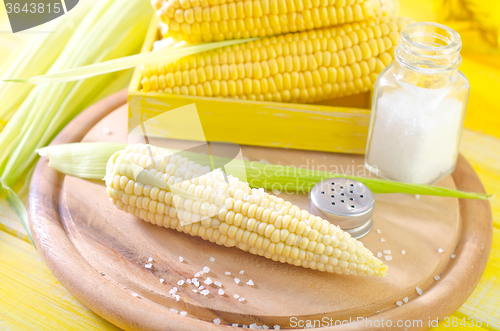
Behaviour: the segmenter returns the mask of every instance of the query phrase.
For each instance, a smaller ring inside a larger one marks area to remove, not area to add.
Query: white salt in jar
[[[460,36],[454,30],[437,23],[422,22],[408,25],[402,31],[399,43],[395,50],[395,61],[379,75],[375,87],[365,161],[365,165],[371,172],[388,179],[420,184],[433,184],[452,172],[455,168],[466,107],[470,88],[468,80],[458,69],[461,62],[460,52],[461,46]]]

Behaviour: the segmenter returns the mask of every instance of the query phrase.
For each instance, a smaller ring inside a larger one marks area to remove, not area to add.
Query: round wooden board
[[[390,249],[393,260],[385,261],[389,268],[389,275],[383,278],[347,276],[326,273],[279,263],[232,248],[222,247],[201,239],[150,224],[116,209],[107,199],[104,182],[84,180],[63,175],[49,167],[47,158],[41,158],[32,179],[29,197],[29,216],[33,237],[40,254],[51,270],[66,288],[88,307],[106,319],[127,330],[217,330],[228,328],[211,322],[219,317],[223,324],[281,325],[281,329],[292,328],[310,320],[314,325],[367,318],[362,322],[339,329],[371,330],[382,327],[382,319],[398,329],[397,323],[406,322],[406,330],[429,329],[429,320],[441,319],[451,314],[465,301],[477,284],[486,265],[492,238],[491,210],[488,201],[471,200],[398,194],[377,194],[373,229],[362,241],[374,254]],[[58,135],[53,144],[83,141],[127,141],[126,91],[105,99],[82,113]],[[305,165],[336,167],[340,170],[357,169],[363,164],[363,156],[242,146],[243,155],[252,160],[266,159],[271,162],[298,166]],[[484,192],[483,186],[469,164],[460,156],[456,171],[438,185],[469,191]],[[223,284],[226,295],[219,296],[215,285],[206,286],[211,293],[207,296],[192,292],[193,284],[176,285],[178,280],[191,278],[205,266],[210,267],[210,274],[199,277],[202,282],[208,277]],[[280,195],[307,209],[307,195]],[[169,293],[174,285],[182,299],[177,302]],[[189,313],[185,317],[171,312],[171,308]],[[243,303],[233,298],[234,293],[246,298]],[[149,257],[153,257],[152,268],[145,268]],[[407,304],[395,305],[406,297],[410,298]],[[422,295],[417,295],[416,286],[424,290]],[[104,134],[104,127],[111,129],[111,134]],[[256,286],[245,285],[250,278]],[[235,284],[234,276],[242,280]]]

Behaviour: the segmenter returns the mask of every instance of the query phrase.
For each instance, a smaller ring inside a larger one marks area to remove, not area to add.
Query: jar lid
[[[372,218],[375,201],[374,196],[370,189],[364,184],[352,179],[344,178],[332,178],[317,183],[310,192],[310,204],[309,211],[311,214],[320,216],[331,222],[332,224],[337,225],[343,230],[351,234],[352,237],[359,238],[365,235],[371,230],[373,222]]]

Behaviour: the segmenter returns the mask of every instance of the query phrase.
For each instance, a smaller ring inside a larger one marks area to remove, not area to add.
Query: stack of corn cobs
[[[365,92],[372,88],[379,73],[393,61],[393,54],[402,28],[412,21],[407,18],[394,16],[397,5],[394,0],[153,0],[164,36],[191,43],[255,37],[261,38],[244,44],[225,47],[186,57],[174,63],[151,65],[144,68],[141,91],[183,95],[225,97],[248,100],[308,103]]]
[[[221,170],[210,171],[210,169],[164,149],[144,144],[134,144],[113,155],[108,161],[105,178],[109,197],[115,206],[148,222],[195,236],[229,247],[233,247],[277,261],[303,267],[340,274],[385,276],[388,268],[357,240],[328,221],[312,215],[296,206],[278,197],[265,193],[263,189],[251,189],[249,185],[231,176],[227,176],[227,181]]]

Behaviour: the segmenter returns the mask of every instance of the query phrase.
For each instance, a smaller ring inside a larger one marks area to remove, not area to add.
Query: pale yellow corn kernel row
[[[303,211],[280,198],[271,196],[258,190],[249,190],[248,185],[234,180],[229,184],[220,185],[221,174],[211,173],[192,179],[192,181],[208,183],[214,186],[203,187],[186,180],[177,186],[208,200],[204,202],[194,202],[168,192],[164,194],[165,200],[158,202],[144,195],[129,195],[125,191],[117,192],[113,179],[107,192],[117,206],[146,220],[161,225],[179,216],[185,220],[197,220],[204,228],[212,228],[217,237],[208,239],[222,245],[237,246],[254,254],[262,255],[279,261],[332,272],[345,273],[384,275],[386,267],[367,250],[362,244],[321,218],[309,215],[308,211]],[[234,207],[235,196],[240,198],[244,191],[252,193],[249,197],[262,205],[245,208],[247,213],[255,211],[256,218],[237,213],[226,207]],[[277,255],[275,249],[280,252],[282,248],[295,252],[293,258]],[[286,214],[278,223],[279,216],[276,211],[282,211],[300,217],[300,221]],[[190,230],[193,226],[199,230],[200,226],[189,225]],[[107,174],[116,178],[120,174]],[[266,215],[272,216],[269,220]],[[172,205],[180,207],[175,209]],[[204,204],[206,208],[200,208]]]
[[[333,0],[329,1],[291,0],[246,0],[214,4],[202,5],[197,1],[184,1],[184,6],[175,0],[164,0],[153,5],[162,24],[162,33],[166,36],[192,43],[256,37],[263,37],[277,35],[285,33],[303,31],[358,21],[385,15],[394,15],[393,6],[383,5],[381,0]]]
[[[325,244],[312,242],[308,245],[304,245],[303,241],[297,241],[293,244],[286,242],[275,241],[267,230],[270,225],[264,231],[260,229],[253,231],[244,227],[236,229],[234,225],[228,229],[225,224],[211,218],[205,218],[200,222],[182,227],[176,218],[177,213],[186,211],[180,210],[172,212],[172,207],[169,213],[162,214],[158,212],[140,208],[144,206],[127,205],[118,199],[112,198],[113,203],[120,209],[124,210],[154,224],[167,227],[172,227],[178,230],[196,236],[199,229],[213,233],[213,237],[203,238],[229,247],[236,245],[240,248],[279,261],[319,270],[341,273],[360,274],[371,273],[364,263],[373,261],[374,257],[366,254],[368,250],[362,246],[360,242],[348,244],[344,241],[331,245],[325,246]],[[375,269],[374,275],[378,274]],[[173,226],[170,224],[174,220]]]
[[[194,96],[209,96],[261,101],[290,102],[309,103],[368,91],[372,88],[379,73],[393,61],[393,52],[399,37],[399,30],[410,21],[402,18],[383,18],[351,25],[340,33],[338,28],[330,28],[269,38],[228,48],[224,51],[216,50],[188,57],[170,65],[146,66],[141,83],[143,92],[150,92]],[[287,37],[289,41],[282,44],[276,42]]]

